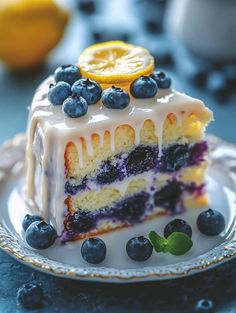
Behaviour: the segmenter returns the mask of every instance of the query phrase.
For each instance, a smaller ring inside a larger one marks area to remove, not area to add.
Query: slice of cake
[[[90,47],[80,56],[78,66],[65,66],[58,69],[53,77],[49,77],[37,90],[30,110],[28,128],[26,193],[29,206],[53,224],[63,241],[80,239],[139,223],[162,214],[178,214],[188,209],[205,206],[208,202],[204,183],[205,173],[208,163],[208,148],[204,136],[205,127],[212,119],[212,112],[204,106],[203,102],[171,89],[171,80],[162,73],[153,73],[154,63],[153,58],[146,49],[119,42],[109,42]],[[80,73],[86,78],[79,79]]]

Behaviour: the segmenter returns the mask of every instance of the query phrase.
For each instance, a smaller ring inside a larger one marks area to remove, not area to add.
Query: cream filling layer
[[[125,197],[131,196],[142,191],[145,191],[152,195],[159,189],[167,185],[169,181],[175,179],[180,182],[187,184],[191,184],[193,181],[196,185],[200,185],[204,183],[205,173],[207,162],[203,162],[200,166],[195,166],[183,169],[174,175],[173,174],[160,173],[154,174],[153,172],[149,172],[126,178],[121,182],[117,182],[101,187],[94,186],[94,189],[89,191],[80,191],[76,196],[70,196],[73,202],[75,210],[78,208],[85,209],[92,211],[96,211],[97,209],[112,205],[112,204],[121,200]]]

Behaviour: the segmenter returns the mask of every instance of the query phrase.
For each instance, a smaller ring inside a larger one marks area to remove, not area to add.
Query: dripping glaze
[[[90,105],[86,115],[79,118],[71,118],[65,117],[60,106],[52,106],[47,99],[47,95],[50,84],[54,82],[52,75],[42,83],[37,90],[31,107],[29,117],[30,121],[27,132],[28,136],[27,155],[27,176],[26,197],[30,199],[34,199],[35,189],[35,158],[33,144],[36,131],[38,127],[42,128],[43,137],[42,140],[44,150],[42,158],[43,184],[40,199],[41,197],[41,203],[37,205],[45,218],[49,218],[48,214],[50,211],[59,218],[59,213],[63,212],[64,202],[64,154],[66,145],[68,141],[72,141],[76,144],[79,155],[79,167],[83,168],[82,139],[86,142],[87,152],[89,156],[93,155],[92,134],[98,134],[100,138],[100,143],[103,147],[104,136],[105,132],[109,130],[110,136],[111,151],[115,152],[115,131],[118,126],[126,124],[130,125],[135,131],[135,145],[139,145],[140,141],[140,132],[145,121],[152,120],[155,126],[155,132],[159,147],[159,156],[161,156],[162,150],[162,138],[163,126],[168,114],[173,113],[177,120],[178,125],[180,126],[184,117],[188,116],[192,113],[199,114],[203,122],[209,121],[212,117],[211,111],[206,108],[203,102],[171,89],[159,90],[155,97],[147,99],[138,99],[131,97],[130,105],[125,110],[119,110],[109,109],[103,106],[100,100],[96,105]],[[53,203],[53,199],[49,199],[47,170],[50,158],[57,161],[52,165],[61,179],[61,184],[57,185],[57,190],[52,196],[60,194],[62,204],[61,208],[52,207],[47,203]],[[56,223],[58,226],[59,222],[57,219]],[[55,158],[51,156],[55,154]]]

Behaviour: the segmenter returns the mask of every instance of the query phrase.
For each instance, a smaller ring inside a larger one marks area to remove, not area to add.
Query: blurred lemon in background
[[[33,67],[41,63],[45,58],[51,49],[59,42],[63,35],[65,27],[69,18],[69,12],[63,8],[53,0],[0,0],[0,61],[4,62],[10,69],[19,69]]]

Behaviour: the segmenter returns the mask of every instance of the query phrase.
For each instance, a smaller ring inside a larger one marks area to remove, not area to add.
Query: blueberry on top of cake
[[[164,213],[174,215],[195,207],[205,206],[208,202],[204,184],[205,174],[208,163],[208,147],[204,135],[206,125],[213,119],[212,113],[201,101],[174,90],[171,85],[171,78],[162,72],[154,71],[154,59],[146,49],[121,42],[113,41],[94,45],[86,49],[79,58],[78,64],[63,66],[55,71],[56,76],[51,76],[42,83],[36,92],[29,114],[28,133],[26,190],[29,203],[37,207],[39,215],[52,224],[64,241],[81,239],[145,221]]]

